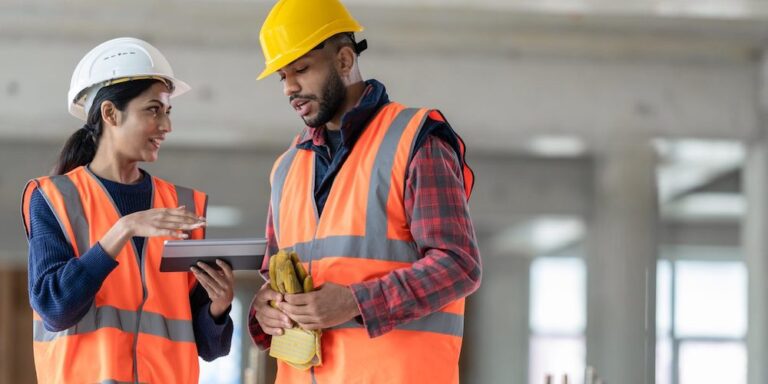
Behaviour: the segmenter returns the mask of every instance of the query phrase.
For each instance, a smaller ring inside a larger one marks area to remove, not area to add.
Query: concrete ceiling
[[[601,147],[615,135],[640,132],[642,136],[727,138],[745,140],[758,128],[757,100],[761,52],[768,33],[764,7],[756,2],[743,6],[744,12],[711,14],[684,2],[595,2],[575,1],[545,2],[488,0],[400,1],[386,4],[371,0],[351,0],[350,9],[368,29],[363,33],[372,47],[360,58],[364,76],[376,78],[388,85],[392,98],[403,103],[439,107],[473,148],[488,151],[524,151],[530,139],[543,135],[568,135],[584,141],[589,151]],[[244,146],[282,146],[301,127],[273,78],[258,82],[254,78],[263,65],[258,43],[258,30],[271,1],[139,1],[123,2],[0,1],[0,124],[0,138],[59,141],[80,124],[65,113],[65,96],[72,69],[84,52],[106,39],[130,34],[151,41],[168,56],[179,76],[194,86],[193,92],[175,101],[175,129],[169,145]]]

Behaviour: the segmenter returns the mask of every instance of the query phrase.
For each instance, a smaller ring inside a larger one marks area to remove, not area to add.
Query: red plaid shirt
[[[406,181],[405,198],[405,208],[413,237],[423,257],[409,268],[396,270],[380,278],[350,285],[361,311],[361,320],[371,338],[388,332],[397,326],[437,311],[451,302],[464,297],[475,291],[479,286],[481,278],[481,262],[473,225],[470,218],[463,180],[462,168],[456,153],[448,143],[434,136],[429,136],[415,154],[410,164]],[[253,306],[249,315],[249,331],[255,343],[264,350],[270,346],[271,337],[262,331],[256,319]],[[269,254],[277,253],[277,244],[270,210],[267,216],[266,234]]]

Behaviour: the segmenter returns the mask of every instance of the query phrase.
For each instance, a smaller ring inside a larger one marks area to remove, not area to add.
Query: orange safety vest
[[[199,374],[198,355],[193,330],[189,295],[196,282],[193,274],[184,272],[170,273],[159,270],[164,237],[145,238],[142,258],[136,251],[133,241],[128,241],[115,259],[120,263],[105,279],[90,309],[78,323],[66,330],[55,332],[46,329],[40,316],[34,312],[33,329],[34,359],[39,383],[197,383]],[[28,237],[30,228],[29,208],[32,191],[39,190],[60,223],[62,230],[78,258],[99,241],[121,216],[111,197],[96,176],[86,167],[79,167],[64,175],[38,178],[30,181],[23,192],[22,214]],[[205,216],[207,196],[201,192],[171,184],[153,176],[152,208],[171,208],[184,205],[198,215]],[[203,229],[197,229],[190,234],[190,238],[204,238]]]
[[[348,285],[381,277],[397,269],[408,268],[421,257],[410,231],[403,202],[406,173],[416,139],[427,117],[446,122],[439,110],[409,109],[394,102],[381,109],[364,130],[335,178],[322,214],[318,215],[314,197],[314,151],[296,149],[294,144],[276,161],[271,174],[272,193],[271,206],[278,248],[295,250],[304,261],[311,261],[311,272],[316,286],[327,282]],[[459,378],[458,365],[463,333],[464,299],[458,299],[436,312],[396,328],[380,337],[370,338],[364,328],[354,320],[322,331],[322,365],[305,372],[278,361],[277,383],[315,383],[322,384],[345,383],[457,383]],[[460,159],[464,168],[464,180],[467,199],[473,184],[473,174],[464,160],[464,144],[456,134]]]

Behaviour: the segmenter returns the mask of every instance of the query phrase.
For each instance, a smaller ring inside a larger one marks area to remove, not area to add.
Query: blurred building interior
[[[360,57],[363,76],[384,82],[393,101],[440,109],[465,141],[477,181],[470,205],[483,257],[483,286],[468,300],[461,365],[462,383],[544,383],[548,374],[555,382],[584,383],[588,366],[610,384],[768,383],[768,140],[766,120],[768,109],[768,2],[754,0],[613,0],[346,0],[346,4],[364,26],[370,48]],[[81,125],[65,111],[65,97],[72,70],[82,55],[104,39],[131,35],[151,42],[165,53],[177,74],[194,88],[173,102],[174,131],[148,172],[210,193],[209,237],[263,237],[272,163],[302,126],[288,104],[277,78],[255,81],[263,65],[257,37],[271,0],[112,1],[0,0],[0,227],[0,383],[34,383],[31,321],[26,282],[27,249],[19,214],[20,194],[27,179],[48,173],[66,137]],[[270,383],[274,363],[253,347],[244,324],[249,303],[262,281],[256,273],[238,273],[235,342],[230,356],[202,365],[201,383]]]

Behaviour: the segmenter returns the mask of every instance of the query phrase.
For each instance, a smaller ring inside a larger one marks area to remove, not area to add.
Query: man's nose
[[[301,88],[296,80],[291,76],[285,76],[283,83],[283,87],[285,96],[290,96],[296,94],[300,92]]]

